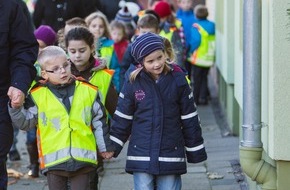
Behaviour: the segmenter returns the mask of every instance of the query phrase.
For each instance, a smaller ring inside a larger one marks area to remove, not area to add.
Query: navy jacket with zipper
[[[187,82],[185,73],[177,66],[172,66],[171,72],[161,76],[156,82],[143,70],[139,73],[133,82],[126,80],[120,94],[116,111],[114,115],[111,130],[111,140],[115,143],[116,149],[115,155],[117,157],[130,135],[127,155],[126,170],[128,173],[139,172],[144,172],[156,175],[182,174],[186,173],[186,160],[190,163],[196,163],[206,160],[207,156],[205,151],[200,124],[191,89]]]

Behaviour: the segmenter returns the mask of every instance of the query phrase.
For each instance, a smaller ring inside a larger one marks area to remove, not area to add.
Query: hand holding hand
[[[109,159],[113,157],[114,153],[115,152],[102,152],[100,153],[101,155],[104,159]]]
[[[8,95],[11,101],[11,107],[14,108],[19,108],[23,105],[25,97],[25,94],[20,90],[12,86],[11,86],[8,91],[7,95]]]

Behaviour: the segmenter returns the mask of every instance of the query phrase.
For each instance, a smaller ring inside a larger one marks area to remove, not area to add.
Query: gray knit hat
[[[156,34],[149,32],[147,32],[137,37],[132,44],[131,53],[137,63],[143,63],[143,59],[148,55],[153,52],[157,50],[163,50],[165,49],[163,39],[162,37]]]

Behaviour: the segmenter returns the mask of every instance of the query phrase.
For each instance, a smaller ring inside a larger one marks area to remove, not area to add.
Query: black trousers
[[[195,102],[198,105],[200,100],[205,101],[207,101],[208,93],[209,95],[208,88],[208,75],[210,67],[206,68],[193,65],[192,66],[193,89]]]
[[[13,129],[7,106],[8,98],[3,98],[1,95],[0,100],[0,108],[1,106],[0,113],[0,190],[6,190],[7,188],[7,184],[8,180],[6,166],[7,155],[11,147],[13,140]]]

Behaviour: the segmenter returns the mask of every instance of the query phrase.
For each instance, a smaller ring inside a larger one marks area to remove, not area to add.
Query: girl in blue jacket
[[[207,159],[198,115],[193,98],[193,94],[186,78],[186,74],[175,64],[168,63],[169,51],[165,51],[164,38],[152,33],[146,33],[137,37],[133,43],[131,52],[136,61],[141,64],[141,67],[136,68],[125,82],[119,96],[117,107],[113,119],[111,130],[111,139],[115,145],[116,151],[114,156],[117,157],[130,135],[130,140],[128,148],[126,166],[126,172],[133,174],[135,190],[153,190],[156,186],[158,190],[181,190],[181,174],[186,173],[186,160],[190,163],[197,163]]]

